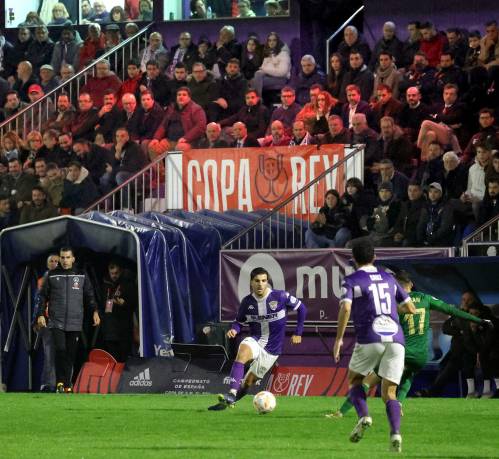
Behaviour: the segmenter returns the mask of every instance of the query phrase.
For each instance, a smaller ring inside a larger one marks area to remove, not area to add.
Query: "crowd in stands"
[[[354,26],[345,27],[343,40],[331,55],[327,77],[312,55],[304,54],[294,67],[288,46],[275,31],[265,36],[237,37],[233,26],[222,26],[214,43],[204,36],[196,44],[188,31],[180,33],[177,43],[167,47],[160,32],[150,33],[147,45],[129,52],[125,59],[127,74],[122,81],[114,71],[113,62],[101,59],[78,93],[60,92],[55,105],[45,98],[34,116],[3,136],[0,148],[0,228],[56,215],[58,208],[77,214],[166,151],[203,148],[287,146],[336,143],[365,144],[365,180],[349,179],[343,197],[332,189],[326,194],[324,206],[307,235],[307,247],[343,246],[355,237],[368,236],[378,245],[454,245],[470,231],[499,213],[499,131],[495,122],[497,118],[499,65],[499,33],[496,20],[488,22],[483,32],[454,28],[439,32],[433,24],[413,21],[407,25],[408,39],[399,38],[395,24],[386,21],[381,37],[371,49]],[[117,24],[104,25],[95,19],[88,26],[88,35],[83,41],[70,23],[62,26],[60,40],[53,44],[44,25],[19,28],[16,43],[1,40],[0,116],[3,121],[39,99],[111,48],[117,46],[123,38]],[[134,23],[127,23],[126,36],[132,36],[138,30]]]

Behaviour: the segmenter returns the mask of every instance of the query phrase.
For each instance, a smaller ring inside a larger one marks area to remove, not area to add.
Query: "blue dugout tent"
[[[217,317],[218,305],[218,251],[222,240],[216,231],[203,231],[201,225],[169,219],[163,215],[151,213],[143,216],[135,216],[120,212],[109,215],[93,212],[79,217],[65,216],[7,229],[0,233],[0,337],[2,363],[0,376],[10,390],[28,390],[32,389],[35,334],[31,328],[37,277],[41,275],[40,267],[49,253],[56,251],[62,246],[72,246],[77,254],[77,261],[84,262],[80,254],[90,251],[96,255],[97,260],[113,257],[129,260],[137,269],[138,296],[139,300],[140,355],[146,357],[170,355],[172,341],[189,343],[194,341],[195,326],[198,322],[213,320]]]

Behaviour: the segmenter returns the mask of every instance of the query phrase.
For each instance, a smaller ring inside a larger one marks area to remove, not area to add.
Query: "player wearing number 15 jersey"
[[[405,361],[404,370],[398,390],[397,398],[400,403],[404,401],[410,389],[415,376],[428,361],[428,332],[431,332],[430,325],[430,310],[436,310],[448,315],[483,324],[488,322],[448,304],[430,295],[412,290],[414,285],[406,272],[400,272],[395,276],[398,283],[409,295],[415,307],[415,314],[402,314],[398,317],[405,337]],[[376,370],[364,379],[363,386],[366,392],[372,387],[376,386],[380,381]],[[352,407],[351,401],[347,398],[339,410],[326,416],[332,418],[339,418],[346,414]]]
[[[345,277],[342,287],[337,335],[334,346],[334,360],[339,363],[343,338],[350,315],[352,315],[357,341],[349,365],[348,377],[350,386],[349,397],[358,414],[359,419],[350,436],[351,442],[358,442],[362,437],[365,430],[373,423],[368,413],[366,394],[362,386],[363,378],[377,367],[382,381],[382,398],[386,405],[386,410],[390,427],[390,449],[395,452],[400,452],[402,439],[400,433],[400,406],[396,398],[396,391],[404,369],[404,336],[399,321],[398,313],[414,313],[415,308],[408,295],[390,274],[372,265],[375,258],[373,244],[366,238],[353,245],[352,252],[357,271]]]

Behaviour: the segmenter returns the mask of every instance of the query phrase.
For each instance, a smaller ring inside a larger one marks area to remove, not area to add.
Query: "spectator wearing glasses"
[[[147,63],[152,60],[157,61],[160,72],[164,72],[166,68],[169,59],[168,54],[168,50],[164,47],[163,43],[162,36],[159,32],[153,32],[149,37],[149,44],[146,48],[141,51],[139,55],[140,65],[140,70],[145,73],[146,69]]]
[[[282,122],[285,128],[287,134],[290,135],[293,129],[293,124],[298,114],[301,110],[301,106],[296,102],[295,92],[294,89],[289,86],[286,86],[281,89],[281,106],[276,108],[272,113],[271,118],[271,122],[278,120]]]
[[[196,57],[197,51],[196,47],[192,40],[191,34],[188,32],[182,32],[179,37],[178,44],[172,47],[169,54],[168,63],[166,74],[169,78],[173,77],[175,66],[179,63],[184,63],[189,74],[192,69],[192,65]]]
[[[95,134],[94,128],[98,121],[98,109],[94,107],[93,99],[88,92],[81,92],[78,99],[78,106],[79,108],[74,119],[70,125],[69,130],[73,138],[77,139],[81,138],[93,141]]]

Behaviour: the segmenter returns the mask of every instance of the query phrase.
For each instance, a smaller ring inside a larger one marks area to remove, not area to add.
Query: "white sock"
[[[490,380],[486,379],[488,380],[484,380],[483,390],[483,394],[487,394],[490,393],[491,390],[490,385]]]
[[[470,378],[466,379],[468,390],[468,394],[474,393],[475,391],[475,383],[473,378]]]

